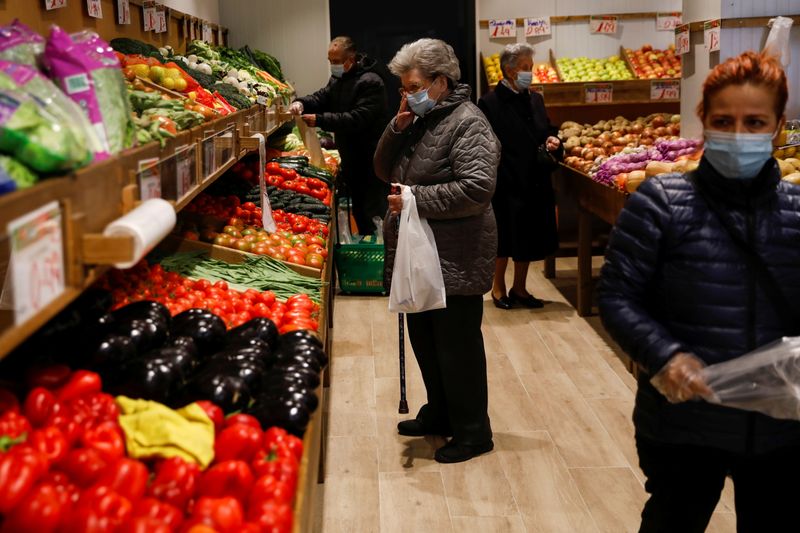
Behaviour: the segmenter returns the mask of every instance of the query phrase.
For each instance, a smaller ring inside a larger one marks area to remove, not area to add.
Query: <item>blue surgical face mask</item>
[[[342,64],[331,64],[330,67],[331,75],[336,78],[341,78],[344,73],[344,65]]]
[[[732,179],[750,179],[755,178],[767,161],[772,157],[773,149],[772,139],[774,135],[770,133],[736,133],[705,130],[704,156],[709,162],[722,176]]]
[[[532,72],[528,71],[520,71],[517,75],[515,82],[517,89],[521,90],[525,90],[529,88],[531,84],[533,77]]]
[[[436,104],[436,100],[429,97],[429,88],[422,90],[415,93],[406,95],[407,102],[412,111],[418,116],[422,117],[430,111]]]

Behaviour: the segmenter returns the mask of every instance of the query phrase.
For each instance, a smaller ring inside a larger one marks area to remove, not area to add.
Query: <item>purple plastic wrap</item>
[[[35,66],[39,57],[43,52],[45,44],[45,39],[26,25],[15,19],[10,25],[6,26],[0,27],[0,58],[17,63],[31,65]]]

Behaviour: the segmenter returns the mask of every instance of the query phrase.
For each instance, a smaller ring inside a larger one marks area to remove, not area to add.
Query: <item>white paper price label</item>
[[[613,84],[607,83],[609,84],[588,84],[584,85],[585,103],[589,104],[604,103],[611,103],[613,100]]]
[[[102,17],[102,8],[100,0],[86,0],[87,6],[88,15],[91,17],[101,19]]]
[[[210,26],[205,20],[202,24],[202,34],[201,39],[206,42],[211,42],[212,38],[212,31]]]
[[[590,21],[589,21],[591,33],[604,34],[616,34],[618,30],[618,16],[590,16]]]
[[[144,7],[143,10],[143,31],[154,31],[156,24],[156,7]]]
[[[551,34],[550,19],[549,17],[541,17],[537,18],[525,18],[525,37],[531,37],[542,36]]]
[[[676,80],[651,80],[650,101],[672,101],[680,99],[680,81]]]
[[[130,7],[129,0],[117,0],[117,4],[118,24],[122,25],[126,25],[131,23],[130,14]]]
[[[675,28],[675,46],[676,54],[679,55],[689,53],[690,49],[690,33],[689,24],[682,24]]]
[[[65,288],[64,255],[62,229],[62,215],[59,203],[55,201],[8,223],[7,229],[10,239],[10,262],[14,308],[14,321],[16,325],[24,323],[60,295]]]
[[[51,10],[66,7],[67,3],[67,0],[45,0],[45,4],[46,10]]]
[[[184,148],[180,150],[176,149],[176,187],[178,200],[182,199],[190,190],[194,186],[192,172],[192,164],[195,152],[194,149]]]
[[[212,174],[216,168],[216,160],[215,139],[211,138],[203,142],[203,157],[205,173],[206,177]]]
[[[516,38],[516,23],[515,19],[493,19],[489,21],[489,34],[490,38]]]
[[[156,33],[163,33],[167,32],[167,20],[166,11],[164,9],[156,11],[155,30]]]
[[[706,49],[710,52],[720,51],[720,39],[721,25],[719,19],[704,21],[704,44]]]
[[[138,164],[139,172],[139,180],[140,198],[142,201],[153,198],[161,198],[161,180],[160,169],[158,164],[159,158],[148,158],[150,159],[140,160]]]
[[[673,31],[678,26],[682,24],[682,14],[678,11],[673,13],[657,13],[656,18],[656,31]]]

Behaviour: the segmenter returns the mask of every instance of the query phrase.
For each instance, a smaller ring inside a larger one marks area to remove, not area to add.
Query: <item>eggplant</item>
[[[138,353],[145,353],[163,345],[167,339],[169,331],[165,322],[160,318],[149,317],[147,318],[138,318],[120,322],[116,322],[111,329],[113,333],[125,336],[130,337],[136,347]]]
[[[202,374],[234,376],[243,379],[252,395],[260,393],[263,387],[263,382],[266,375],[266,370],[264,366],[259,363],[251,361],[241,361],[232,363],[219,359],[211,360],[208,365],[203,367]]]
[[[154,318],[159,318],[165,323],[166,327],[170,327],[171,315],[167,307],[156,301],[143,300],[131,303],[112,312],[112,316],[118,321],[124,322],[136,319]]]
[[[197,357],[198,353],[197,346],[193,338],[186,336],[180,336],[172,339],[168,342],[168,346],[180,347],[185,348],[193,357]]]
[[[303,375],[288,374],[278,373],[268,374],[264,379],[262,384],[264,392],[274,389],[282,390],[291,387],[297,387],[309,390],[315,390],[307,384],[307,378]]]
[[[140,359],[135,361],[127,367],[125,372],[128,378],[126,384],[119,388],[119,393],[134,398],[141,398],[167,404],[173,399],[180,379],[179,373],[175,366],[162,359],[154,359],[148,360]]]
[[[302,342],[309,342],[315,344],[320,348],[325,348],[318,336],[306,330],[294,330],[283,334],[279,338],[279,343],[282,348]]]
[[[276,361],[266,343],[257,339],[252,339],[249,341],[242,341],[248,344],[228,346],[225,349],[213,354],[212,358],[217,358],[231,360],[254,360],[267,367],[271,367]]]
[[[103,378],[103,382],[110,385],[119,381],[121,370],[131,362],[137,355],[136,345],[130,337],[119,335],[109,335],[100,341],[89,353],[89,365],[99,373]]]
[[[262,317],[258,317],[244,323],[232,329],[228,333],[229,340],[247,339],[255,337],[259,338],[267,343],[270,348],[275,348],[278,340],[279,334],[277,326],[273,321],[268,318]]]
[[[311,414],[318,408],[319,400],[316,394],[301,385],[291,384],[283,389],[276,389],[266,390],[256,397],[256,402],[269,400],[270,401],[287,400],[291,399],[303,403],[308,409]]]
[[[244,378],[219,374],[204,373],[195,377],[189,385],[189,391],[194,400],[209,400],[222,408],[225,413],[242,410],[248,406],[252,397]]]
[[[279,352],[277,356],[278,369],[282,366],[297,365],[310,369],[318,374],[322,371],[322,367],[317,359],[313,356],[308,356],[301,353],[287,353]]]
[[[314,364],[318,369],[319,367],[318,363],[305,360],[302,356],[297,356],[278,363],[274,368],[276,372],[281,372],[288,368],[296,369],[300,369],[313,374],[318,378],[320,374],[319,370],[316,370]]]
[[[295,365],[291,365],[286,367],[282,367],[273,371],[277,374],[284,374],[298,379],[302,379],[307,386],[312,389],[316,389],[320,383],[320,378],[318,374],[308,369]]]
[[[304,343],[300,343],[293,346],[281,349],[280,352],[287,354],[300,354],[306,357],[316,359],[322,368],[326,367],[329,360],[327,355],[323,349],[316,346],[316,345]]]
[[[177,385],[181,384],[189,380],[192,376],[198,364],[196,356],[186,346],[165,346],[149,352],[142,358],[148,361],[157,361],[171,366],[175,372],[175,377],[178,381]]]
[[[302,438],[309,422],[311,413],[303,403],[292,399],[278,399],[274,400],[265,398],[264,401],[256,402],[245,411],[257,418],[263,427],[279,426],[298,437]]]
[[[206,357],[221,349],[224,345],[226,334],[226,325],[221,318],[206,310],[194,308],[183,312],[173,317],[172,334],[176,336],[187,336],[193,339],[197,347],[199,357]]]

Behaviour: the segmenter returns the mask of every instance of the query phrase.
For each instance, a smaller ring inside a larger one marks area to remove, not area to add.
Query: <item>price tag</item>
[[[656,31],[674,31],[676,27],[682,24],[682,14],[678,11],[673,13],[657,13],[656,20]]]
[[[516,23],[515,19],[493,19],[489,21],[489,34],[490,38],[516,38]]]
[[[124,25],[131,24],[130,13],[130,9],[129,0],[117,0],[118,24]]]
[[[550,18],[548,17],[541,17],[537,18],[525,18],[525,37],[533,37],[547,35],[551,35]]]
[[[203,157],[205,173],[205,177],[207,177],[213,173],[216,168],[216,161],[215,138],[210,138],[203,142]]]
[[[87,8],[89,16],[95,18],[102,19],[102,8],[100,0],[87,0]]]
[[[540,94],[543,95],[544,93],[544,86],[542,85],[531,85],[529,90]]]
[[[202,31],[201,35],[202,35],[201,39],[206,42],[210,42],[211,40],[211,29],[208,23],[204,21],[202,23]]]
[[[138,169],[140,197],[142,201],[153,198],[161,198],[161,182],[160,169],[158,164],[159,158],[150,158],[138,161]]]
[[[689,24],[682,24],[675,28],[675,44],[676,54],[679,55],[689,53],[690,49],[690,35]]]
[[[46,10],[51,10],[66,7],[67,3],[67,0],[45,0],[45,4]]]
[[[164,9],[156,11],[155,30],[156,33],[165,33],[167,30],[167,22],[166,11]]]
[[[720,37],[721,25],[719,19],[704,21],[704,44],[706,49],[710,52],[720,51]]]
[[[177,199],[180,200],[187,194],[194,185],[193,166],[195,155],[194,144],[191,149],[187,146],[180,147],[175,149],[176,159],[176,183]]]
[[[584,85],[585,103],[589,104],[604,103],[611,103],[613,100],[613,84],[607,83],[601,84],[588,84]]]
[[[591,33],[606,34],[616,34],[618,30],[618,16],[590,16],[590,29]]]
[[[680,81],[676,80],[651,80],[650,101],[663,101],[680,100]]]
[[[144,7],[143,10],[143,31],[154,31],[156,24],[156,7]]]
[[[20,325],[35,315],[61,294],[65,288],[64,258],[61,208],[56,200],[24,216],[9,222],[7,229],[10,239],[10,262],[15,324]]]

